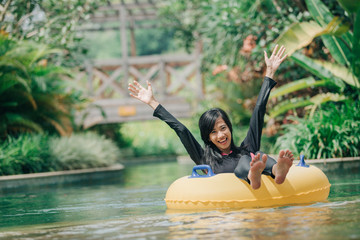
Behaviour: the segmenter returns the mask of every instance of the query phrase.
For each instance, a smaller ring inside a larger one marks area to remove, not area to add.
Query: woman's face
[[[222,153],[229,154],[231,150],[231,133],[229,128],[225,122],[220,116],[216,121],[214,127],[209,136],[210,141],[219,149]]]

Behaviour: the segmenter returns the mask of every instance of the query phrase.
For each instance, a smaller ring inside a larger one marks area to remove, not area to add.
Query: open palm
[[[269,59],[266,52],[264,52],[266,67],[267,65],[267,72],[271,74],[272,76],[276,71],[277,69],[287,56],[287,54],[284,55],[285,51],[286,50],[284,46],[281,46],[279,50],[280,51],[277,51],[278,47],[278,45],[276,45]]]
[[[147,81],[148,88],[147,89],[143,87],[136,81],[134,81],[134,84],[129,83],[129,88],[127,88],[131,91],[130,95],[135,98],[147,104],[149,104],[153,99],[153,94],[151,84]]]

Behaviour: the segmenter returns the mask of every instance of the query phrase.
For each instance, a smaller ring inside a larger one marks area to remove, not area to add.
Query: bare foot
[[[250,170],[248,176],[249,181],[250,179],[250,184],[253,189],[257,189],[260,188],[261,184],[261,175],[266,166],[267,156],[268,155],[264,154],[263,153],[262,160],[260,160],[260,153],[259,153],[256,155],[252,156],[252,160],[250,163]]]
[[[276,164],[273,166],[273,170],[272,170],[275,177],[275,182],[278,184],[282,184],[285,180],[287,174],[289,170],[293,163],[294,158],[292,152],[289,150],[283,151],[285,150],[281,150]]]

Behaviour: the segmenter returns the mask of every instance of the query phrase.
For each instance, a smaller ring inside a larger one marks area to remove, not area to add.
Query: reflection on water
[[[33,239],[184,239],[202,239],[206,238],[221,239],[360,239],[360,179],[359,174],[340,173],[328,177],[332,185],[328,202],[302,206],[232,210],[220,210],[196,212],[183,212],[167,210],[163,199],[170,183],[181,176],[190,174],[191,166],[179,166],[175,163],[163,163],[140,166],[134,166],[126,170],[123,181],[116,184],[99,184],[91,186],[81,185],[75,186],[33,190],[25,192],[8,194],[0,198],[0,238]]]

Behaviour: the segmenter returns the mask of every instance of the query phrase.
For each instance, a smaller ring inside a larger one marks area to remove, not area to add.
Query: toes
[[[282,149],[279,153],[279,157],[281,158],[284,157],[285,153],[284,149],[283,151]]]
[[[289,156],[291,152],[287,149],[286,148],[285,155],[285,156]]]
[[[252,161],[256,161],[255,162],[259,161],[260,157],[260,153],[259,153],[255,155],[253,153],[252,156]]]
[[[262,159],[262,160],[265,164],[267,161],[267,155],[265,154],[263,154]]]

